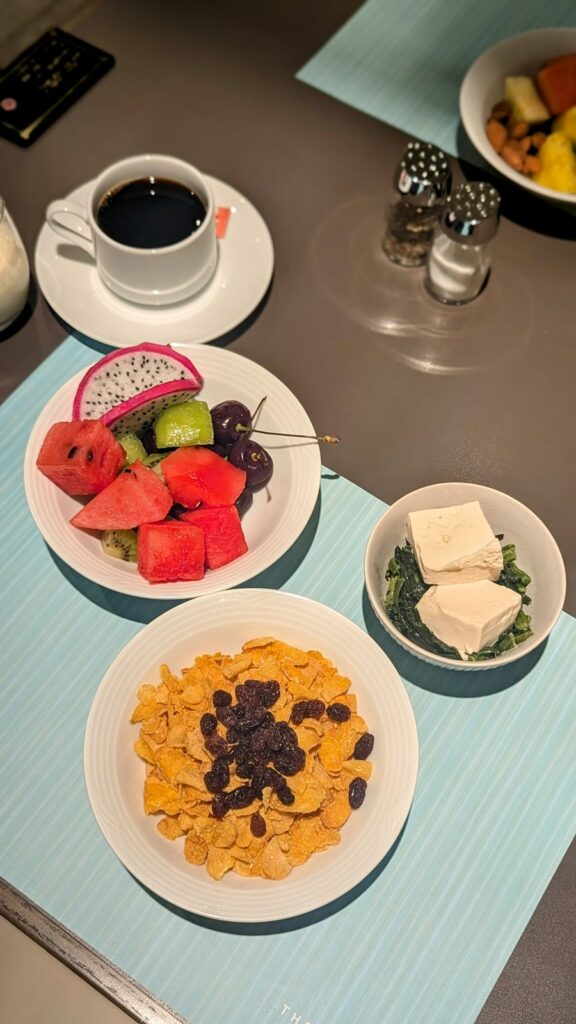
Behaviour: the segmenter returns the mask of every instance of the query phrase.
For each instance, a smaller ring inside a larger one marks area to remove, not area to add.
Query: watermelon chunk
[[[213,508],[202,508],[181,514],[180,520],[194,525],[203,530],[205,546],[205,563],[208,569],[216,569],[232,561],[247,552],[248,548],[243,532],[239,515],[235,506]]]
[[[172,521],[142,525],[138,532],[138,570],[151,584],[181,580],[201,580],[205,572],[205,552],[204,535],[201,529],[191,524]]]
[[[169,455],[162,461],[162,473],[175,502],[191,509],[200,504],[209,507],[220,507],[233,505],[245,486],[246,473],[231,464],[225,459],[208,449],[200,447],[194,448],[180,448]]]
[[[98,494],[70,520],[71,524],[80,528],[99,530],[115,530],[135,528],[147,523],[156,522],[165,518],[172,504],[172,500],[169,491],[154,471],[139,462],[135,462],[116,477],[111,484]]]
[[[570,54],[548,62],[541,68],[536,77],[539,90],[548,108],[552,115],[559,115],[576,105],[576,54]]]
[[[117,475],[124,462],[124,451],[109,429],[98,421],[90,420],[81,420],[70,422],[57,422],[51,426],[42,444],[36,463],[40,471],[67,494],[75,496],[97,494],[109,485]]]

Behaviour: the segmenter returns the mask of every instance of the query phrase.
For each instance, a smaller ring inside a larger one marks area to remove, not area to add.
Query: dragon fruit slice
[[[172,405],[182,403],[194,398],[199,388],[189,380],[173,380],[145,390],[108,410],[100,417],[100,421],[110,429],[113,433],[118,435],[129,432],[139,434],[151,427],[162,411]]]
[[[187,357],[167,346],[147,342],[136,346],[108,354],[90,368],[80,382],[73,402],[73,419],[100,419],[106,414],[146,392],[155,400],[162,396],[150,394],[159,387],[172,388],[175,383],[184,384],[177,400],[185,401],[201,388],[203,382],[200,373]],[[159,413],[167,405],[158,406]]]

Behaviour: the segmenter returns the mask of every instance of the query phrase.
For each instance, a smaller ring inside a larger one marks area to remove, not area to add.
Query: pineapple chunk
[[[505,98],[511,103],[513,117],[518,121],[523,121],[529,124],[536,123],[548,120],[551,115],[541,99],[531,78],[524,76],[506,77],[505,84]]]
[[[553,132],[560,131],[568,135],[574,145],[576,145],[576,106],[573,106],[555,120],[553,124]]]

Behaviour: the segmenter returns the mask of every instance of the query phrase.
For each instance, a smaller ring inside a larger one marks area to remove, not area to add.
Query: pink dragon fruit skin
[[[137,434],[143,432],[151,426],[163,410],[172,405],[188,401],[194,397],[199,389],[188,380],[177,380],[164,383],[148,389],[110,409],[100,417],[101,422],[117,435],[133,432]]]
[[[194,365],[187,357],[167,346],[146,342],[139,345],[108,354],[88,369],[77,389],[73,404],[72,419],[100,419],[119,407],[123,406],[147,392],[150,400],[167,399],[176,384],[181,388],[177,401],[185,401],[202,387],[202,376]],[[168,389],[159,394],[158,388]],[[166,401],[158,410],[166,407]],[[184,394],[185,387],[189,394]]]

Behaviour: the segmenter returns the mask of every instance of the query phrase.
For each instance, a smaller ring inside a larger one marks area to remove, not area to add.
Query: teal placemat
[[[276,927],[215,925],[174,910],[141,887],[123,868],[102,837],[89,808],[83,780],[83,731],[89,707],[103,673],[124,644],[147,622],[170,605],[124,598],[87,583],[53,557],[36,531],[25,504],[20,469],[28,432],[45,401],[62,382],[93,358],[92,351],[68,339],[0,409],[3,444],[1,465],[3,598],[0,739],[2,754],[0,871],[13,884],[195,1024],[357,1024],[470,1024],[476,1017],[548,883],[575,830],[576,621],[564,614],[547,646],[514,668],[475,675],[437,671],[411,658],[389,641],[372,615],[363,594],[363,550],[371,528],[386,505],[347,481],[324,470],[320,502],[297,547],[253,583],[301,593],[331,605],[368,630],[390,655],[404,679],[416,714],[421,746],[421,765],[414,805],[403,833],[384,865],[359,889],[326,911]]]
[[[502,39],[532,29],[576,24],[576,11],[573,0],[553,0],[546,4],[533,0],[516,3],[487,0],[474,4],[452,3],[442,0],[369,0],[297,74],[299,79],[346,103],[378,118],[413,136],[435,143],[455,156],[459,151],[458,133],[459,125],[458,99],[461,82],[471,63],[487,48]]]

